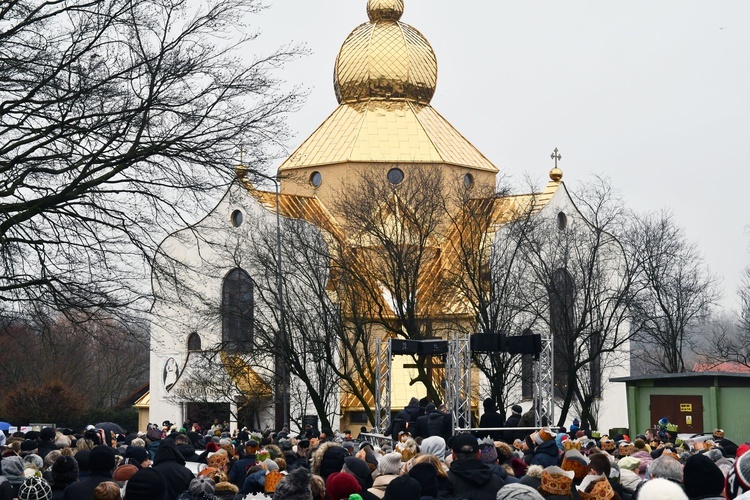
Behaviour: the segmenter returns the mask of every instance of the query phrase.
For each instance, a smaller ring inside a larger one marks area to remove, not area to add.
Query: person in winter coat
[[[503,423],[502,427],[518,427],[522,416],[522,407],[519,405],[513,405],[511,408],[511,416]],[[512,444],[516,439],[523,439],[525,436],[524,431],[503,430],[502,441]]]
[[[177,448],[172,439],[163,439],[158,449],[154,461],[152,468],[160,473],[166,482],[166,497],[170,500],[175,499],[183,492],[188,490],[190,483],[194,477],[193,473],[185,465],[185,460]]]
[[[72,484],[65,488],[63,496],[64,500],[91,500],[93,497],[93,492],[96,487],[103,482],[112,481],[112,473],[116,466],[115,453],[113,449],[106,445],[97,445],[90,451],[89,458],[89,468],[91,473],[87,478]]]
[[[11,456],[2,459],[0,466],[3,476],[7,479],[11,486],[13,493],[13,499],[17,496],[20,485],[22,484],[25,478],[23,473],[25,466],[22,458],[18,456]]]
[[[401,467],[401,454],[397,452],[392,452],[383,456],[379,459],[377,468],[378,474],[368,492],[378,498],[383,498],[386,489],[389,483],[394,479],[399,476]]]
[[[453,438],[452,446],[453,459],[448,472],[448,477],[450,481],[450,495],[455,498],[460,499],[485,500],[495,500],[497,492],[505,485],[502,480],[492,472],[490,468],[479,459],[479,447],[476,438],[468,434],[459,434]]]
[[[397,413],[388,427],[385,432],[385,435],[391,435],[394,440],[398,441],[398,437],[400,432],[408,429],[410,423],[416,420],[417,414],[420,412],[419,401],[416,397],[412,397],[408,405],[402,410]]]
[[[441,404],[438,408],[432,411],[428,416],[428,420],[427,424],[428,430],[429,437],[439,436],[447,441],[452,435],[452,416],[449,411],[447,405]]]
[[[415,424],[413,435],[416,438],[420,438],[424,439],[430,436],[428,424],[431,413],[435,411],[435,405],[432,403],[428,403],[426,407],[423,415],[417,417]]]
[[[51,467],[52,485],[52,500],[62,500],[64,497],[64,489],[68,486],[78,481],[79,470],[77,461],[73,457],[67,456],[59,456]]]
[[[559,449],[554,439],[551,440],[545,441],[541,444],[537,445],[534,450],[533,455],[528,465],[538,465],[544,468],[549,466],[558,465]]]
[[[311,472],[316,475],[320,475],[326,482],[329,475],[335,472],[340,472],[344,464],[344,460],[349,454],[347,450],[342,446],[334,442],[328,442],[319,446],[313,453],[311,461]]]
[[[480,419],[479,427],[484,429],[489,428],[494,428],[503,427],[505,419],[498,411],[494,401],[490,398],[486,398],[483,403],[484,412]],[[477,431],[477,437],[482,438],[489,436],[493,440],[501,440],[503,436],[503,431]]]

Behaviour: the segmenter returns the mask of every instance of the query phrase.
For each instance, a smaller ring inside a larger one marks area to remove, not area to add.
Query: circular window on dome
[[[403,171],[397,168],[392,168],[394,169],[389,170],[387,174],[387,178],[390,183],[397,185],[401,183],[404,179],[404,175]]]
[[[470,189],[473,188],[474,184],[474,178],[472,174],[470,173],[466,173],[463,178],[464,185],[466,189]]]
[[[566,229],[568,223],[568,219],[566,214],[562,211],[557,214],[557,225],[558,229],[562,231],[562,230]]]
[[[316,188],[320,186],[322,183],[322,175],[320,172],[316,171],[310,175],[309,181],[312,186]]]
[[[239,210],[234,210],[231,214],[231,223],[234,227],[238,227],[242,224],[243,220],[243,213]]]

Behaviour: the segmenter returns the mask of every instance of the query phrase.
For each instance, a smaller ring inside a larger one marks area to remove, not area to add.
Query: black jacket
[[[185,461],[172,439],[164,439],[161,443],[156,453],[154,462],[152,468],[161,473],[165,480],[167,488],[166,500],[176,500],[180,494],[187,490],[191,481],[195,476],[185,465]]]
[[[88,477],[80,481],[73,483],[66,487],[63,494],[63,498],[66,500],[88,500],[93,498],[93,491],[101,482],[113,481],[111,474],[93,473]]]
[[[435,410],[429,414],[427,424],[429,437],[434,436],[438,436],[443,437],[447,441],[452,435],[451,431],[452,415],[444,413],[439,410]]]
[[[504,418],[496,411],[488,411],[484,413],[480,419],[479,426],[481,428],[492,428],[503,427],[504,422]],[[478,437],[485,437],[489,435],[493,441],[501,440],[502,438],[503,431],[478,431]]]
[[[555,440],[553,438],[552,440],[546,441],[536,447],[534,450],[533,456],[528,465],[538,465],[544,468],[549,466],[558,465],[559,449]]]
[[[502,441],[512,445],[515,439],[523,439],[525,436],[524,431],[517,431],[507,430],[503,432]],[[521,415],[513,413],[508,419],[504,422],[503,427],[518,427],[521,420]]]
[[[495,500],[498,491],[505,483],[497,476],[492,471],[488,466],[478,459],[469,459],[467,460],[457,460],[451,463],[448,475],[451,485],[453,498],[458,499],[481,500]]]

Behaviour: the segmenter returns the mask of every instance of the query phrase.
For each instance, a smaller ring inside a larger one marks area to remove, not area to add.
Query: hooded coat
[[[185,460],[172,439],[164,439],[161,443],[157,451],[152,468],[160,473],[164,477],[167,488],[166,499],[175,499],[183,492],[188,490],[191,480],[195,477],[191,471],[185,465]]]
[[[319,446],[314,452],[311,461],[311,472],[316,475],[320,475],[325,481],[330,474],[336,472],[340,472],[344,464],[344,460],[349,454],[347,450],[342,446],[334,442],[326,442]]]
[[[491,469],[479,459],[467,459],[465,460],[457,460],[451,463],[448,473],[448,477],[450,481],[450,493],[453,498],[473,500],[495,500],[498,490],[506,484],[493,473]]]
[[[544,468],[550,466],[558,465],[559,449],[554,439],[544,442],[536,447],[532,458],[529,465],[539,465]]]

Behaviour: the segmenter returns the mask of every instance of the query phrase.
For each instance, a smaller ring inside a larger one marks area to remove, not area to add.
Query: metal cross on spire
[[[551,155],[551,158],[554,159],[555,163],[555,168],[559,167],[558,166],[558,161],[562,159],[561,153],[560,155],[557,148],[556,147]]]

